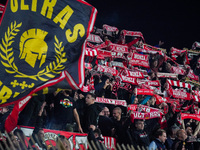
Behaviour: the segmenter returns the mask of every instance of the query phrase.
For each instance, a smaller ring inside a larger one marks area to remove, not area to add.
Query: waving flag
[[[9,0],[0,28],[0,58],[1,56],[0,68],[1,72],[0,77],[0,104],[4,105],[8,105],[15,102],[28,95],[35,92],[64,80],[67,80],[65,87],[72,87],[73,89],[77,89],[83,85],[84,77],[84,58],[85,40],[89,33],[93,28],[94,23],[97,11],[96,9],[84,1],[80,0],[72,0],[64,1],[50,0],[52,1],[45,0],[35,1],[35,3],[31,0],[22,1],[22,0],[15,1],[13,0]]]
[[[5,122],[5,127],[8,132],[12,130],[17,123],[18,114],[23,109],[30,99],[32,94],[42,90],[43,89],[54,85],[64,89],[69,88],[78,89],[82,87],[84,82],[84,54],[86,42],[86,39],[93,28],[97,12],[95,8],[83,0],[66,0],[68,1],[60,0],[61,1],[53,0],[44,0],[36,1],[28,0],[24,1],[20,0],[17,1],[9,0],[0,27],[0,70],[1,71],[0,78],[0,107],[9,106],[7,105],[16,104]]]

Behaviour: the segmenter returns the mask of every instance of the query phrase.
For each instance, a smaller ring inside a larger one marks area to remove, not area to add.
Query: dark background
[[[200,2],[197,0],[196,1],[192,0],[173,0],[175,1],[167,0],[119,0],[121,1],[113,0],[85,0],[89,3],[95,7],[98,11],[97,17],[95,26],[101,29],[103,24],[107,24],[112,26],[116,26],[120,30],[124,29],[132,31],[138,31],[142,32],[146,42],[151,45],[155,45],[158,44],[159,40],[164,41],[163,48],[167,48],[169,50],[172,46],[181,49],[185,47],[191,48],[192,44],[196,41],[200,42]],[[0,3],[5,4],[6,0],[0,0]]]
[[[96,8],[98,12],[95,25],[96,27],[101,28],[103,24],[107,24],[112,26],[116,26],[120,30],[124,29],[132,31],[138,31],[142,32],[144,37],[147,44],[154,45],[158,44],[159,40],[164,41],[164,45],[161,47],[169,49],[171,46],[181,49],[184,47],[191,48],[192,44],[196,41],[200,42],[200,2],[196,1],[188,0],[177,1],[161,0],[122,0],[118,1],[108,0],[85,0]]]

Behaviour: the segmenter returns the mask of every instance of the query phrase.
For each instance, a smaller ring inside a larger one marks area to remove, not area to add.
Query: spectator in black
[[[78,113],[80,120],[81,126],[83,124],[84,120],[84,113],[87,106],[85,102],[85,93],[80,90],[77,91],[78,97],[78,99],[76,101],[76,109]]]
[[[176,138],[176,132],[180,129],[176,124],[172,126],[169,128],[168,136],[167,139],[165,143],[167,149],[170,150],[172,149],[172,146]]]
[[[113,121],[110,119],[108,113],[109,115],[109,109],[107,107],[103,107],[105,108],[100,112],[99,117],[98,126],[101,131],[102,135],[105,136],[112,136],[111,131],[113,127]]]
[[[113,117],[111,118],[113,122],[114,126],[113,130],[112,128],[112,133],[115,138],[116,138],[117,142],[117,143],[122,144],[128,144],[130,141],[131,140],[126,138],[128,137],[127,134],[129,122],[127,121],[129,121],[126,117],[122,117],[122,109],[119,107],[115,107],[113,110],[112,115]]]
[[[31,145],[31,147],[35,150],[40,149],[47,150],[46,143],[45,145],[44,138],[44,132],[42,128],[41,128],[43,123],[42,116],[44,108],[46,104],[46,102],[43,102],[43,103],[36,119],[35,127],[33,131],[32,136],[34,141],[33,142],[30,138],[29,142]]]
[[[184,150],[182,149],[187,150],[193,150],[193,149],[192,145],[190,145],[186,142],[187,136],[187,134],[185,130],[184,129],[180,129],[178,130],[176,136],[177,134],[177,137],[175,141],[172,146],[172,150]]]
[[[18,125],[31,126],[35,126],[36,120],[37,120],[38,114],[42,105],[45,100],[45,95],[43,94],[39,94],[41,95],[36,95],[32,97],[26,106],[20,114],[19,113]]]
[[[101,130],[93,125],[91,125],[89,129],[88,136],[88,140],[90,144],[91,148],[91,150],[96,149],[100,150],[104,150],[105,148],[105,146],[103,144],[104,139],[103,139],[101,134]],[[94,144],[91,143],[94,142]]]
[[[5,128],[5,122],[7,118],[11,112],[14,106],[12,105],[11,105],[7,107],[0,107],[0,131],[3,132],[4,132]]]
[[[156,139],[150,143],[149,148],[149,150],[166,150],[166,148],[164,144],[167,138],[166,131],[162,129],[158,129],[155,134]]]
[[[144,147],[146,149],[147,149],[150,143],[149,136],[144,130],[144,122],[145,124],[144,120],[135,120],[135,130],[133,130],[132,134],[133,142],[134,140],[134,145],[135,149],[138,149],[137,146],[141,147],[139,148]]]
[[[88,133],[90,126],[93,125],[96,127],[98,123],[99,115],[99,114],[102,110],[102,108],[97,104],[95,102],[96,97],[95,96],[93,93],[88,93],[85,100],[86,102],[87,107],[85,111],[84,116],[83,129],[84,133]]]
[[[83,132],[82,129],[79,118],[79,116],[76,109],[76,104],[74,100],[69,96],[71,91],[69,90],[64,90],[60,92],[56,95],[56,98],[54,102],[54,122],[51,128],[53,129],[62,130],[73,132],[75,127],[75,125],[74,118],[76,122],[78,127],[78,131],[82,133]]]

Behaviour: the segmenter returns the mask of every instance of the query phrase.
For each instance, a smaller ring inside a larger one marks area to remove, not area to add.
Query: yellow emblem
[[[1,62],[4,67],[5,67],[5,71],[10,74],[15,74],[14,78],[15,77],[22,78],[29,78],[35,80],[47,81],[48,80],[55,77],[55,74],[60,74],[63,69],[64,71],[65,67],[63,64],[67,61],[66,54],[66,52],[64,52],[64,47],[61,41],[60,43],[56,36],[54,36],[55,41],[54,44],[55,45],[54,49],[56,53],[55,59],[56,60],[51,62],[47,65],[41,70],[36,73],[38,74],[32,75],[28,75],[24,73],[20,72],[14,61],[14,58],[13,53],[14,55],[13,49],[11,46],[14,41],[13,39],[14,39],[17,34],[20,30],[19,29],[22,25],[22,23],[16,24],[16,20],[13,24],[13,21],[5,34],[5,36],[2,40],[2,44],[0,44],[0,48],[1,52],[0,51]],[[30,66],[34,67],[37,60],[37,59],[40,60],[40,68],[46,59],[46,55],[48,48],[47,44],[44,40],[45,37],[48,33],[45,31],[38,29],[30,29],[22,34],[20,41],[19,47],[20,49],[20,53],[19,57],[27,62]]]
[[[29,29],[29,30],[24,32],[21,37],[20,40],[19,48],[20,50],[20,59],[25,59],[25,60],[28,64],[34,68],[36,63],[37,59],[40,60],[40,64],[39,68],[44,63],[46,59],[46,55],[48,48],[48,47],[45,41],[44,40],[48,32],[44,31],[40,29]]]

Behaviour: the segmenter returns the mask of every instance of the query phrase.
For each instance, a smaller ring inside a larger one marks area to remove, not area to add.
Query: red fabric
[[[181,113],[181,118],[182,120],[187,119],[193,119],[199,121],[200,121],[200,115],[198,114],[191,114],[185,113]]]
[[[156,99],[156,105],[158,105],[164,102],[166,102],[166,99],[160,96],[155,94],[154,96]]]
[[[100,37],[100,36],[93,34],[90,33],[87,39],[86,40],[91,42],[98,43],[103,43],[103,41]]]
[[[146,84],[150,86],[160,86],[160,81],[159,80],[155,80],[153,81],[147,81]]]
[[[187,88],[191,89],[192,88],[191,84],[183,82],[178,81],[180,80],[176,81],[168,79],[167,81],[170,86],[174,86],[179,87]]]
[[[190,93],[184,92],[180,90],[176,90],[170,89],[169,88],[168,93],[172,95],[171,96],[178,99],[191,100],[193,99],[192,95]]]
[[[106,29],[107,31],[116,32],[114,31],[119,31],[117,27],[115,27],[104,24],[103,27],[103,29]]]
[[[128,46],[116,44],[110,42],[108,46],[108,50],[116,52],[127,53],[129,53],[128,48]]]
[[[199,77],[198,76],[194,74],[193,70],[190,70],[187,76],[191,79],[197,81],[199,81]]]
[[[160,112],[155,111],[153,112],[145,113],[137,112],[133,112],[130,116],[132,122],[134,122],[134,119],[145,119],[146,120],[156,118],[160,118],[161,116]]]
[[[129,83],[133,85],[138,85],[136,78],[124,76],[122,75],[120,75],[120,77],[123,83],[124,82]]]
[[[144,74],[141,72],[137,71],[133,72],[134,71],[125,70],[126,75],[130,77],[138,78],[143,79],[144,78]]]
[[[115,76],[119,73],[118,72],[117,70],[106,66],[98,65],[98,71],[106,73],[110,73],[111,74],[114,76]]]
[[[8,117],[7,118],[5,122],[5,129],[8,133],[12,131],[17,125],[19,113],[22,111],[27,104],[31,98],[33,96],[27,96],[27,97],[23,99],[14,105],[14,107],[12,111]]]
[[[154,95],[154,91],[153,90],[145,89],[136,89],[136,95],[149,95],[153,96]]]
[[[135,53],[129,53],[129,55],[127,56],[129,60],[129,64],[135,66],[141,66],[146,68],[150,68],[149,64],[148,55],[144,55]]]
[[[179,67],[172,66],[171,71],[173,73],[180,74],[181,75],[185,75],[186,71],[185,73],[185,70],[184,70]]]

